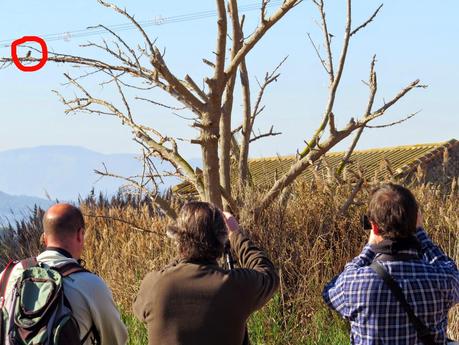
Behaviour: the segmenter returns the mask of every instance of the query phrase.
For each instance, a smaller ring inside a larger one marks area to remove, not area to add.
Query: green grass
[[[297,313],[293,310],[284,312],[279,294],[276,294],[272,300],[261,310],[253,314],[248,323],[250,339],[252,345],[278,345],[283,344],[306,345],[340,345],[349,343],[349,333],[347,323],[336,314],[331,312],[325,307],[321,310],[317,312],[307,321],[303,322],[296,317]]]
[[[301,324],[296,318],[294,312],[287,312],[287,316],[283,317],[283,311],[281,300],[279,294],[276,294],[269,304],[261,310],[253,314],[249,321],[248,325],[250,338],[252,345],[282,345],[286,344],[299,345],[338,345],[349,344],[349,335],[346,322],[341,319],[334,313],[325,308],[314,314],[305,324]],[[129,331],[129,338],[128,345],[148,345],[147,331],[144,325],[140,322],[130,313],[122,312],[122,317]]]
[[[127,345],[148,345],[148,340],[147,331],[143,323],[137,320],[134,315],[122,311],[121,315],[124,322],[128,329],[129,335],[129,339]]]

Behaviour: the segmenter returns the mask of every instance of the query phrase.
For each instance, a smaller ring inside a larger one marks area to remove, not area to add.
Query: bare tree
[[[217,17],[215,59],[202,61],[213,70],[201,86],[188,74],[181,79],[169,68],[164,54],[135,18],[124,9],[104,0],[97,0],[99,4],[113,10],[129,20],[137,29],[144,43],[136,47],[130,44],[114,31],[103,25],[97,26],[111,35],[112,41],[90,42],[83,46],[102,50],[106,54],[104,60],[58,53],[50,53],[49,61],[70,64],[90,71],[77,76],[64,75],[77,92],[77,96],[69,98],[58,93],[68,113],[81,112],[118,117],[124,125],[129,126],[135,139],[144,148],[144,159],[155,156],[169,162],[174,169],[172,173],[193,186],[201,198],[237,212],[241,201],[235,199],[232,187],[237,184],[242,191],[250,182],[249,155],[251,143],[260,139],[280,134],[272,128],[265,133],[255,134],[253,129],[256,118],[264,111],[263,97],[268,86],[279,78],[279,70],[285,59],[258,83],[258,93],[253,97],[246,57],[272,27],[303,0],[286,0],[268,16],[267,10],[270,0],[261,0],[259,24],[249,36],[244,34],[244,17],[239,14],[237,0],[216,0]],[[372,21],[380,11],[381,5],[362,25],[352,28],[351,0],[347,0],[347,19],[341,54],[336,64],[334,60],[331,39],[326,18],[324,0],[312,0],[321,16],[326,58],[322,58],[319,49],[310,36],[311,41],[329,78],[329,95],[322,119],[317,130],[286,174],[279,176],[257,205],[250,205],[258,213],[264,210],[306,169],[341,141],[353,133],[357,133],[356,143],[363,129],[372,121],[380,117],[411,90],[421,86],[417,80],[404,87],[396,96],[376,109],[372,109],[377,88],[374,58],[371,64],[369,85],[370,95],[366,110],[358,120],[351,119],[342,130],[335,127],[334,105],[345,65],[351,38]],[[154,107],[166,108],[176,113],[186,108],[192,115],[192,126],[199,130],[199,136],[189,142],[201,146],[203,170],[195,170],[179,151],[178,138],[162,134],[159,130],[138,122],[132,105],[134,101],[148,102]],[[83,78],[103,76],[102,85],[112,85],[119,95],[121,107],[106,99],[95,97],[83,84]],[[238,79],[242,92],[243,114],[242,124],[236,128],[230,128],[233,111],[234,93]],[[129,182],[148,193],[145,178],[150,182],[160,175],[148,164],[140,178],[128,178]],[[154,100],[150,93],[152,89],[159,89],[171,96],[182,105],[177,107]],[[176,216],[172,207],[156,193],[150,198],[171,217]],[[129,98],[128,93],[129,88],[138,94],[147,93],[148,97]],[[39,59],[27,55],[21,61],[34,63]],[[11,63],[11,58],[2,58],[3,67]],[[101,171],[105,175],[120,177],[105,171]],[[349,160],[347,155],[342,162]]]
[[[329,79],[329,91],[328,98],[320,125],[314,133],[311,139],[306,142],[306,146],[298,155],[297,162],[293,164],[287,172],[277,180],[263,198],[259,205],[256,205],[255,212],[257,214],[264,210],[288,186],[303,172],[313,164],[337,144],[352,134],[356,133],[355,139],[343,159],[343,163],[339,170],[341,171],[355,148],[364,128],[368,127],[370,122],[384,115],[387,110],[395,104],[409,92],[416,88],[423,87],[418,79],[407,85],[389,101],[374,110],[374,103],[377,90],[377,82],[375,68],[376,57],[374,56],[371,62],[369,82],[369,99],[367,103],[365,112],[359,117],[352,117],[344,128],[338,129],[335,124],[334,106],[347,58],[351,38],[372,22],[382,8],[381,4],[366,21],[352,29],[352,0],[346,0],[347,11],[343,42],[338,61],[335,64],[331,40],[333,36],[328,29],[324,0],[312,0],[320,13],[324,44],[326,52],[326,58],[322,57],[319,48],[309,34],[308,36]],[[408,117],[396,123],[401,122],[413,116]],[[395,123],[386,125],[387,126],[394,125]],[[328,136],[326,134],[328,127]]]

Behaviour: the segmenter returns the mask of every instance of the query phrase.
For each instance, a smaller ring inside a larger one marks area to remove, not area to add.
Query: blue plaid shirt
[[[391,291],[377,274],[369,267],[376,255],[371,246],[366,244],[361,254],[346,265],[344,271],[325,286],[323,293],[324,300],[330,306],[351,322],[351,344],[366,345],[421,345],[414,327],[410,322],[406,313]],[[424,230],[419,229],[416,235],[422,246],[422,258],[418,260],[402,261],[388,261],[380,262],[398,283],[405,295],[407,301],[413,309],[415,313],[435,335],[436,344],[446,344],[447,317],[449,309],[459,302],[459,272],[453,260],[446,256],[438,246],[434,245]],[[405,253],[414,253],[407,250]]]

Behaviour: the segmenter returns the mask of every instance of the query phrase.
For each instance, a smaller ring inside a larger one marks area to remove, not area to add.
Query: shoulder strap
[[[63,266],[52,268],[54,269],[60,273],[63,277],[67,277],[72,274],[82,272],[90,272],[84,268],[79,264],[74,262],[69,262],[69,263],[62,265]]]
[[[7,265],[3,273],[0,283],[0,293],[1,303],[1,307],[3,307],[3,304],[5,296],[6,290],[11,273],[17,263],[16,261],[11,260]]]
[[[415,328],[417,332],[419,339],[426,345],[435,345],[434,338],[429,329],[425,325],[415,314],[413,310],[406,300],[401,288],[400,287],[390,274],[386,271],[384,267],[375,261],[369,267],[379,275],[390,289],[405,311],[408,315],[410,321]]]
[[[28,269],[32,267],[38,266],[38,262],[36,257],[31,257],[26,259],[25,259],[20,262],[24,270]]]
[[[100,336],[98,331],[94,324],[92,326],[87,333],[83,338],[80,343],[83,344],[84,344],[91,334],[93,335],[92,342],[94,344],[100,345]]]

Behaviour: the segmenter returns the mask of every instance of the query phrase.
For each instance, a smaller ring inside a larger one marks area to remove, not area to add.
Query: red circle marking
[[[11,51],[12,59],[17,68],[25,72],[31,72],[36,71],[42,68],[46,63],[48,59],[48,49],[46,43],[42,38],[35,36],[25,36],[11,43]],[[17,54],[17,50],[18,46],[28,42],[34,42],[38,43],[41,47],[42,53],[42,58],[37,65],[31,66],[24,66],[19,59]]]

